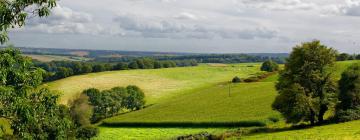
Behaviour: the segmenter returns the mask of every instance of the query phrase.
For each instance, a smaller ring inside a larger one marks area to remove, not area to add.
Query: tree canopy
[[[280,112],[285,118],[287,122],[296,123],[303,121],[309,121],[313,124],[322,122],[325,113],[331,105],[333,105],[335,101],[336,85],[332,77],[331,69],[333,68],[337,52],[334,50],[320,43],[320,41],[314,41],[310,42],[304,43],[295,47],[286,62],[284,70],[280,72],[280,76],[276,88],[280,94],[276,98],[272,106],[276,110]]]
[[[336,109],[340,110],[355,109],[358,107],[360,107],[360,63],[356,63],[356,64],[351,65],[348,69],[343,72],[341,78],[339,82],[339,100],[340,102]]]
[[[279,67],[277,63],[271,60],[268,60],[264,62],[263,63],[261,67],[261,70],[264,71],[271,72],[278,71],[279,69]]]
[[[7,33],[10,28],[20,27],[24,25],[27,18],[29,14],[33,14],[33,15],[41,17],[48,16],[50,13],[50,9],[55,7],[56,5],[56,0],[0,0],[0,13],[1,17],[0,18],[1,22],[0,27],[0,43],[2,44],[8,41],[9,38]]]
[[[44,71],[34,66],[29,58],[22,56],[19,50],[8,48],[0,50],[0,77],[1,81],[0,86],[0,117],[8,120],[13,131],[13,136],[19,139],[66,139],[70,138],[74,135],[72,119],[69,114],[69,109],[65,106],[56,104],[60,95],[55,94],[44,88],[39,87],[42,81],[42,75]]]

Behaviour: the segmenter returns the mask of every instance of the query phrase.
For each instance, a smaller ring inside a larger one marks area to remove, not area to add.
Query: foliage
[[[342,53],[338,55],[336,59],[338,60],[336,61],[344,61],[348,60],[352,58],[352,56],[346,53]]]
[[[264,62],[263,63],[260,69],[262,70],[260,71],[264,71],[271,72],[278,71],[279,69],[279,67],[277,63],[273,61],[269,60]]]
[[[0,17],[1,22],[0,27],[0,43],[2,44],[8,41],[8,38],[7,31],[11,28],[24,26],[29,13],[33,13],[34,15],[42,17],[47,16],[50,14],[50,9],[56,6],[56,0],[25,0],[27,1],[21,0],[1,0],[0,3],[0,11],[1,19]],[[31,6],[32,11],[28,12],[25,10],[30,8]]]
[[[44,75],[44,81],[52,81],[76,75],[84,74],[94,72],[99,72],[116,70],[139,69],[157,69],[162,68],[177,67],[196,66],[197,64],[196,62],[188,61],[179,61],[179,63],[172,61],[156,61],[152,59],[146,58],[140,58],[142,59],[137,59],[129,63],[121,62],[117,63],[117,64],[97,62],[85,62],[67,61],[63,61],[41,62],[37,62],[35,63],[37,67],[41,67],[47,71]]]
[[[95,127],[91,126],[87,126],[79,128],[78,132],[77,130],[77,134],[76,138],[79,139],[83,139],[87,140],[89,139],[97,136],[99,132],[99,129]]]
[[[85,95],[81,94],[80,97],[73,101],[70,106],[70,112],[71,116],[73,119],[75,124],[79,126],[87,126],[91,124],[90,121],[91,116],[92,118],[93,112],[93,108],[89,103],[89,97]]]
[[[332,77],[332,73],[331,69],[333,66],[335,61],[336,51],[321,44],[320,41],[315,41],[311,42],[305,43],[299,46],[296,46],[293,50],[285,65],[285,70],[280,73],[279,81],[276,86],[279,93],[272,106],[272,108],[280,112],[285,118],[288,123],[297,123],[303,121],[309,121],[313,124],[317,122],[321,123],[323,120],[323,116],[330,106],[334,104],[336,90],[335,83]]]
[[[0,50],[0,77],[1,81],[0,86],[0,108],[0,116],[7,119],[10,123],[14,137],[21,139],[66,139],[74,137],[73,124],[69,114],[69,110],[66,106],[58,105],[57,102],[59,95],[53,93],[46,89],[37,87],[41,84],[43,70],[34,67],[34,66],[30,59],[21,55],[20,51],[10,48]]]
[[[355,63],[342,73],[341,78],[339,82],[339,91],[338,100],[341,102],[337,105],[336,110],[336,119],[339,121],[349,121],[353,120],[360,119],[360,63]]]
[[[239,83],[243,81],[237,76],[236,76],[232,79],[232,83]]]
[[[93,107],[94,113],[91,119],[92,122],[96,122],[102,119],[114,116],[115,115],[121,110],[125,110],[124,109],[132,111],[132,110],[136,110],[140,109],[144,106],[145,102],[144,100],[145,96],[144,94],[138,87],[134,86],[127,86],[126,88],[118,87],[113,88],[109,90],[100,91],[100,90],[94,88],[88,89],[83,91],[83,94],[87,95],[89,98],[90,103]]]

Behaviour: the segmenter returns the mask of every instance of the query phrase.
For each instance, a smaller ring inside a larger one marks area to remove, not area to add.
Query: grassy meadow
[[[138,85],[145,93],[147,104],[157,103],[160,98],[175,96],[177,94],[181,94],[194,89],[208,86],[217,83],[231,80],[234,76],[247,77],[259,71],[260,64],[251,64],[247,63],[247,64],[217,65],[202,64],[202,65],[195,67],[183,67],[163,69],[136,70],[114,71],[95,73],[85,75],[75,76],[44,84],[51,89],[60,92],[62,95],[61,103],[65,103],[69,100],[78,95],[85,89],[94,87],[100,89],[109,89],[116,86]]]
[[[201,64],[200,66],[194,67],[176,68],[152,70],[136,70],[104,72],[71,77],[46,84],[52,89],[57,90],[63,94],[62,101],[64,103],[77,95],[84,89],[92,87],[103,89],[107,89],[116,86],[137,85],[143,89],[146,93],[147,107],[141,110],[120,115],[104,120],[103,125],[99,125],[100,133],[97,139],[170,139],[180,135],[185,135],[203,132],[208,132],[214,134],[221,134],[225,132],[238,129],[240,127],[216,127],[206,126],[194,127],[182,126],[182,123],[224,123],[259,122],[266,124],[265,128],[274,130],[269,133],[254,133],[247,135],[241,137],[243,139],[302,139],[341,138],[356,139],[360,131],[358,131],[359,121],[321,126],[305,129],[294,130],[288,129],[289,125],[285,125],[279,113],[271,109],[271,105],[277,93],[274,87],[278,75],[273,75],[259,82],[249,83],[231,84],[230,93],[229,97],[229,86],[228,81],[235,76],[247,77],[259,72],[259,68],[260,64],[236,64],[232,65],[208,64]],[[334,78],[339,79],[342,71],[351,64],[359,61],[347,61],[343,62],[338,62],[334,71]],[[122,124],[148,123],[150,126],[144,127],[139,126],[123,127]],[[163,127],[168,123],[174,123],[180,126]],[[271,122],[269,118],[276,118],[280,121],[276,123]],[[238,139],[239,137],[233,137],[229,139]],[[151,127],[152,122],[155,127]],[[336,134],[332,132],[336,129]],[[246,129],[254,129],[251,127]]]

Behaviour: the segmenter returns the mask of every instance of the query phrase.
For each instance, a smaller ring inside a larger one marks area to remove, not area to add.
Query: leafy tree
[[[68,77],[73,75],[74,73],[72,69],[70,68],[63,67],[59,67],[57,70],[57,71],[55,75],[56,78],[59,79]]]
[[[70,111],[71,116],[73,119],[76,125],[81,126],[87,126],[91,124],[90,121],[91,116],[92,118],[93,112],[93,108],[89,103],[89,97],[83,94],[81,94],[79,98],[75,99],[71,104]]]
[[[9,40],[8,39],[7,31],[11,28],[12,28],[20,26],[20,27],[24,25],[29,13],[33,13],[38,16],[42,17],[47,16],[50,14],[50,9],[56,6],[56,0],[0,0],[0,13],[1,17],[0,18],[1,22],[0,27],[0,43],[2,44]],[[26,10],[30,10],[28,9],[33,9],[32,11],[26,12]]]
[[[125,88],[121,87],[116,87],[109,90],[100,91],[100,90],[94,88],[88,89],[83,91],[83,94],[87,95],[89,98],[90,103],[93,107],[94,111],[94,113],[91,119],[93,123],[97,122],[102,119],[106,118],[111,117],[119,113],[119,111],[123,110],[131,110],[129,111],[141,109],[144,106],[145,102],[144,98],[145,96],[143,92],[138,87],[134,86],[129,86]]]
[[[139,87],[135,86],[127,86],[126,89],[129,95],[126,99],[125,97],[126,107],[127,109],[134,110],[138,110],[142,108],[145,104],[145,99],[144,101],[145,96],[143,92]]]
[[[70,113],[73,120],[77,128],[76,131],[76,138],[79,139],[90,139],[91,137],[95,137],[98,133],[98,128],[91,126],[91,124],[90,120],[93,114],[93,108],[89,103],[89,97],[83,94],[81,94],[80,97],[75,100],[71,103]]]
[[[323,122],[323,116],[330,106],[334,104],[336,88],[334,80],[332,78],[331,70],[335,62],[336,55],[336,51],[321,44],[320,41],[311,41],[295,47],[286,62],[285,69],[281,72],[276,88],[278,90],[279,94],[272,105],[273,109],[279,111],[289,123],[297,123],[303,121],[309,121],[313,124]]]
[[[21,139],[70,139],[74,137],[73,128],[74,127],[69,114],[69,109],[65,106],[57,105],[59,95],[52,93],[47,89],[39,87],[41,84],[44,71],[35,67],[29,58],[22,56],[19,50],[8,48],[0,51],[0,80],[1,78],[0,87],[0,117],[7,119],[11,125],[14,137]]]
[[[355,109],[359,107],[360,107],[360,63],[356,63],[356,64],[351,65],[348,69],[343,72],[341,78],[339,82],[339,94],[338,98],[340,102],[337,106],[337,110],[342,110]]]
[[[139,69],[139,66],[137,62],[135,61],[131,61],[133,62],[130,62],[128,67],[131,69]]]
[[[85,63],[83,64],[82,65],[82,73],[91,73],[93,70],[92,65]]]
[[[162,65],[160,61],[155,61],[154,64],[154,68],[157,69],[158,69],[162,68]]]
[[[341,54],[337,56],[337,61],[345,61],[350,59],[348,58],[352,57],[348,54],[346,53],[341,53]]]
[[[271,72],[278,71],[279,67],[277,63],[273,61],[269,60],[267,61],[266,61],[262,64],[261,69],[263,71]]]
[[[120,62],[118,63],[114,66],[114,70],[124,70],[128,69],[128,65],[127,64],[123,62]]]
[[[106,70],[106,67],[102,64],[97,64],[93,66],[93,71],[96,72],[101,72]]]
[[[360,54],[359,54],[357,55],[356,56],[356,60],[360,60]]]

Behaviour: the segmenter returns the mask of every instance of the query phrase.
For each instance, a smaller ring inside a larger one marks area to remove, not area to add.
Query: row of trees
[[[278,63],[284,63],[285,57],[288,55],[284,54],[255,54],[251,55],[245,54],[195,54],[191,55],[187,54],[184,54],[180,55],[170,55],[152,56],[148,56],[148,59],[149,58],[160,61],[169,61],[167,60],[176,61],[195,61],[198,63],[237,63],[256,62],[263,62],[270,59],[277,62]],[[97,57],[96,56],[95,61],[102,62],[130,62],[135,59],[137,59],[136,57],[126,56],[124,57]]]
[[[125,88],[123,87],[116,87],[109,90],[105,90],[101,91],[97,89],[93,88],[89,89],[83,91],[82,96],[86,95],[89,99],[90,105],[92,106],[93,114],[91,117],[91,122],[94,123],[99,121],[99,120],[117,115],[120,111],[129,111],[138,110],[144,107],[145,103],[145,99],[144,101],[145,96],[142,90],[136,86],[132,86],[130,85]]]
[[[178,67],[195,66],[197,65],[196,61],[187,60],[181,61],[157,61],[153,59],[144,58],[142,59],[137,59],[133,61],[128,63],[124,62],[115,63],[87,62],[62,61],[56,61],[44,63],[45,62],[36,62],[36,66],[44,69],[48,72],[44,76],[44,81],[51,81],[68,77],[70,76],[84,74],[93,72],[97,72],[117,70],[140,69],[156,69],[165,68]]]
[[[288,123],[310,122],[312,124],[323,123],[324,119],[324,114],[331,108],[336,107],[336,112],[334,116],[336,121],[342,121],[339,119],[348,120],[360,118],[360,78],[360,65],[358,64],[352,66],[342,74],[341,80],[338,84],[340,88],[339,89],[333,75],[335,60],[336,62],[337,51],[333,49],[321,44],[319,40],[311,42],[304,43],[295,47],[286,62],[284,70],[280,72],[280,76],[276,88],[279,94],[272,105],[272,109],[279,111],[285,118]]]
[[[346,53],[342,53],[338,55],[337,54],[336,60],[339,61],[354,60],[360,60],[360,54],[356,55],[355,54],[351,55]]]

